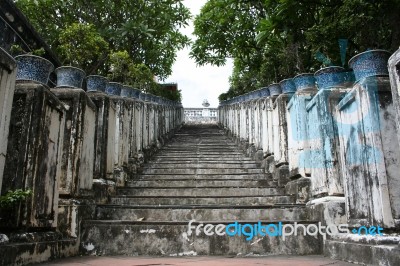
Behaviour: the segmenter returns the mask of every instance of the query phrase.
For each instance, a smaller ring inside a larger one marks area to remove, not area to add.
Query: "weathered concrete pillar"
[[[115,189],[114,174],[114,149],[115,137],[116,115],[116,107],[111,97],[102,92],[94,92],[90,91],[88,95],[95,105],[97,110],[95,124],[95,138],[94,142],[95,147],[94,168],[94,185],[96,188],[96,201],[104,203],[107,201],[107,195],[112,194]]]
[[[390,80],[392,96],[393,97],[393,101],[397,115],[397,135],[400,143],[400,49],[398,49],[389,59],[388,64]]]
[[[268,121],[269,123],[267,116],[267,102],[268,98],[266,97],[260,100],[261,122],[261,133],[262,131],[261,138],[261,147],[263,151],[263,158],[265,158],[269,155],[268,152]]]
[[[64,139],[61,166],[61,175],[59,185],[59,193],[66,196],[75,197],[82,195],[86,195],[91,192],[93,183],[94,155],[95,124],[93,123],[96,119],[96,106],[82,89],[74,88],[56,88],[50,90],[54,95],[67,106],[64,130]]]
[[[0,193],[2,187],[3,173],[5,164],[5,160],[7,152],[7,145],[9,128],[11,112],[14,94],[15,85],[16,69],[16,63],[14,59],[0,47]]]
[[[154,147],[156,143],[155,134],[155,109],[156,107],[154,102],[150,102],[149,105],[149,147],[151,150],[153,146]]]
[[[274,156],[274,137],[275,139],[274,132],[274,104],[278,95],[274,95],[272,96],[268,96],[265,100],[265,107],[266,111],[267,125],[266,132],[263,133],[267,140],[265,149],[263,146],[263,152],[265,158],[263,162],[266,174],[268,178],[277,181],[279,186],[283,186],[287,182],[286,178],[280,180],[279,176],[276,166]]]
[[[278,96],[274,102],[273,111],[273,145],[274,157],[276,166],[278,167],[281,165],[288,165],[288,149],[287,126],[287,106],[290,99],[293,95],[291,92],[287,94],[282,94]]]
[[[129,126],[130,124],[129,133],[129,138],[128,145],[129,149],[128,162],[128,177],[131,179],[137,172],[137,149],[136,136],[137,132],[135,126],[136,128],[136,107],[137,103],[136,99],[130,99],[131,103],[130,102],[129,115]]]
[[[142,128],[143,144],[143,151],[146,157],[146,152],[149,148],[149,108],[150,110],[148,99],[147,97],[146,100],[143,105],[143,124]]]
[[[58,201],[58,183],[60,179],[62,148],[65,119],[65,109],[63,104],[43,85],[31,83],[21,83],[16,85],[12,108],[6,160],[3,178],[2,195],[9,190],[22,189],[29,189],[33,192],[25,204],[20,205],[15,212],[1,212],[2,219],[0,223],[7,227],[57,227]]]
[[[309,129],[308,125],[309,121],[308,114],[306,106],[311,100],[317,92],[316,88],[311,88],[309,89],[304,89],[296,91],[288,104],[288,123],[287,127],[288,133],[288,150],[289,172],[289,177],[292,178],[306,177],[311,175],[311,170],[310,166],[312,163],[311,158],[307,156],[302,156],[304,151],[310,150],[309,133],[308,134]]]
[[[154,109],[154,141],[157,148],[158,148],[162,147],[160,145],[160,119],[159,121],[160,115],[160,106],[156,103],[155,102]]]
[[[84,219],[91,219],[95,209],[95,205],[93,189],[94,164],[95,160],[95,144],[96,126],[97,108],[90,98],[82,89],[64,87],[50,90],[55,96],[67,106],[64,130],[61,167],[62,171],[59,186],[60,198],[58,204],[58,217],[57,230],[67,237],[79,237],[80,231],[80,222]]]
[[[250,100],[248,103],[248,109],[247,107],[248,113],[248,125],[249,131],[247,140],[248,142],[249,148],[248,146],[247,153],[249,155],[251,155],[251,151],[254,147],[253,148],[254,142],[254,114],[255,112],[254,108],[255,102],[254,100]]]
[[[162,139],[163,143],[165,142],[167,137],[168,137],[166,133],[167,133],[166,128],[166,118],[165,120],[166,114],[166,107],[162,100],[162,103],[160,105],[159,124],[160,122],[160,138]]]
[[[94,178],[97,179],[112,179],[114,167],[114,150],[115,136],[116,114],[116,108],[115,104],[109,96],[101,92],[88,92],[88,95],[95,104],[97,108],[96,128],[95,147],[95,155]]]
[[[286,184],[288,180],[288,149],[287,126],[287,104],[294,93],[288,93],[286,94],[281,94],[273,101],[272,112],[271,111],[272,117],[271,121],[272,123],[272,127],[271,129],[272,137],[273,162],[271,162],[271,158],[267,159],[268,173],[272,173],[273,177],[281,186]]]
[[[266,151],[266,155],[269,156],[274,154],[274,130],[273,132],[274,127],[273,126],[274,115],[273,109],[274,111],[274,103],[277,97],[278,96],[271,96],[266,99],[266,106],[268,125],[267,134],[266,134],[268,141],[267,147],[265,151]]]
[[[116,107],[115,135],[114,150],[114,176],[113,178],[116,183],[116,185],[121,187],[125,185],[125,180],[129,179],[128,178],[129,160],[129,135],[131,128],[131,123],[132,111],[134,108],[134,99],[126,98],[118,96],[112,96],[112,100],[113,100]]]
[[[136,107],[135,114],[135,121],[136,141],[136,148],[138,153],[138,157],[137,159],[139,163],[143,163],[143,112],[144,102],[140,100],[137,100],[136,102],[135,109]]]
[[[254,109],[254,127],[255,125],[254,132],[254,144],[256,151],[260,150],[261,148],[261,143],[260,139],[261,133],[260,134],[261,128],[260,109],[260,99],[256,99]]]
[[[398,141],[393,141],[397,133],[396,126],[397,122],[395,105],[392,98],[388,77],[367,77],[358,82],[354,87],[339,104],[337,114],[340,142],[340,160],[342,167],[340,173],[343,177],[346,199],[348,223],[353,226],[365,225],[366,226],[379,225],[386,228],[391,228],[399,224],[400,214],[400,164],[400,153]]]
[[[338,103],[349,90],[342,88],[321,89],[307,105],[308,117],[308,127],[310,146],[310,150],[306,150],[300,153],[299,158],[309,158],[311,165],[311,197],[316,198],[324,196],[344,196],[342,176],[340,173],[340,165],[338,153],[339,149],[339,144],[337,126],[336,120],[333,115]]]

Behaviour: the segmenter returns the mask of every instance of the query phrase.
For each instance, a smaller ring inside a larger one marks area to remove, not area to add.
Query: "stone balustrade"
[[[115,193],[117,187],[124,187],[126,182],[135,178],[144,162],[152,156],[183,122],[183,109],[180,104],[158,97],[149,95],[143,100],[136,98],[105,94],[102,90],[86,92],[82,89],[73,87],[58,87],[50,89],[45,85],[27,81],[18,81],[15,86],[15,61],[1,49],[1,77],[0,100],[2,101],[0,113],[0,124],[2,143],[0,156],[0,182],[1,196],[10,190],[23,189],[32,191],[32,195],[12,211],[0,210],[0,226],[10,228],[28,227],[33,228],[55,228],[67,237],[79,237],[80,220],[93,218],[95,203],[107,203],[109,197]]]
[[[13,58],[0,48],[0,107],[1,105],[0,112],[0,191],[1,193],[3,174],[4,169],[7,150],[7,143],[9,128],[11,111],[14,94],[15,84],[16,68],[16,64]]]
[[[276,83],[270,90],[274,95],[261,96],[256,91],[221,102],[219,108],[219,123],[241,146],[246,148],[247,154],[255,159],[261,154],[266,178],[277,181],[278,185],[285,188],[286,194],[296,196],[296,203],[306,203],[312,217],[326,224],[345,223],[352,227],[377,225],[389,229],[399,225],[399,166],[400,150],[398,141],[392,141],[400,135],[400,92],[400,70],[400,50],[391,57],[389,63],[390,77],[372,76],[364,77],[355,83],[348,79],[349,72],[343,71],[344,78],[337,74],[342,83],[334,84],[316,89],[315,85],[290,93],[275,94]]]

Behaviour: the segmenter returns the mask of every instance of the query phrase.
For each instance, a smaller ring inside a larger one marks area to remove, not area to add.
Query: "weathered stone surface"
[[[308,218],[308,214],[304,206],[289,205],[273,206],[254,206],[242,204],[238,206],[219,206],[212,204],[201,206],[184,206],[180,205],[164,206],[127,206],[101,205],[96,208],[96,219],[105,220],[131,220],[135,221],[143,217],[147,221],[185,221],[189,218],[199,221],[230,221],[253,220],[288,221],[294,221],[305,220]]]
[[[327,195],[343,195],[343,181],[340,172],[341,166],[339,160],[339,143],[337,126],[337,122],[334,113],[339,102],[349,89],[336,88],[328,89],[320,90],[308,104],[307,107],[309,123],[308,124],[308,136],[310,144],[310,150],[305,150],[299,154],[300,161],[312,163],[306,168],[311,167],[311,195],[315,198]],[[301,158],[309,158],[304,160]]]
[[[310,190],[311,180],[308,178],[303,177],[289,182],[285,185],[285,194],[288,195],[292,195],[296,197],[296,203],[307,203],[310,198]]]
[[[275,100],[273,104],[273,109],[272,113],[273,117],[272,120],[273,144],[273,150],[275,162],[278,167],[282,164],[288,164],[288,138],[287,133],[288,135],[287,128],[287,106],[290,99],[293,95],[291,92],[287,94],[282,94],[278,96]]]
[[[320,238],[315,236],[291,238],[290,242],[270,237],[258,238],[251,242],[246,242],[239,237],[200,237],[187,244],[181,237],[189,220],[193,219],[221,223],[237,220],[256,221],[261,220],[294,222],[307,220],[309,216],[303,204],[294,204],[294,197],[283,195],[284,189],[276,187],[275,181],[265,179],[262,171],[253,160],[245,159],[222,133],[216,128],[190,127],[185,126],[174,138],[155,158],[153,162],[145,164],[143,173],[136,180],[126,183],[131,187],[117,188],[117,196],[111,198],[111,202],[118,205],[99,205],[96,214],[96,220],[85,222],[85,233],[82,239],[82,250],[92,254],[117,254],[158,255],[171,255],[189,250],[202,254],[236,254],[240,252],[253,252],[259,254],[279,254],[294,253],[309,254],[321,252]],[[139,244],[128,244],[133,239]],[[102,241],[106,235],[108,242]],[[236,158],[229,157],[232,152]],[[181,164],[180,160],[189,161]],[[153,244],[148,247],[150,239]],[[168,154],[173,154],[173,160]],[[204,157],[205,163],[200,162]],[[116,250],[115,245],[121,246]],[[209,158],[209,154],[216,157]],[[209,245],[210,240],[213,244]]]
[[[345,203],[345,197],[339,197],[330,196],[312,200],[307,203],[307,209],[309,210],[310,220],[320,221],[325,226],[337,226],[341,224],[347,224],[346,210]]]
[[[84,224],[85,232],[82,239],[82,250],[85,254],[100,255],[155,255],[159,256],[164,255],[170,256],[185,255],[256,255],[287,254],[297,254],[301,255],[314,254],[319,254],[321,251],[321,238],[317,236],[304,236],[302,235],[286,237],[284,241],[281,237],[256,237],[250,241],[246,241],[244,236],[239,237],[219,236],[214,234],[213,236],[207,236],[203,234],[197,236],[193,233],[190,237],[187,233],[187,221],[184,224],[175,222],[171,224],[165,223],[144,224],[141,222],[110,222],[88,221]]]
[[[116,107],[110,97],[103,93],[99,92],[88,92],[88,95],[96,106],[97,110],[96,124],[95,147],[94,175],[94,179],[113,179],[114,163],[114,148],[115,138],[116,116]]]
[[[57,227],[58,231],[62,233],[64,237],[73,237],[75,238],[80,237],[81,229],[81,221],[91,219],[95,214],[95,204],[93,200],[81,199],[82,200],[68,199],[60,199],[58,206],[59,207],[58,216],[58,222]]]
[[[353,234],[346,234],[346,235],[334,237],[333,239],[327,239],[324,244],[324,254],[334,259],[338,259],[365,265],[400,265],[400,250],[399,245],[400,239],[399,235],[375,236],[374,237],[368,236],[361,236]]]
[[[24,226],[31,227],[53,227],[57,226],[58,198],[58,183],[61,173],[61,161],[65,113],[65,109],[62,103],[44,86],[32,83],[21,83],[16,86],[13,102],[6,161],[2,190],[2,194],[9,190],[22,189],[32,189],[32,196],[14,212],[2,211],[0,215],[3,219],[1,221],[5,226],[14,227]]]
[[[310,150],[309,135],[309,130],[308,126],[309,122],[308,114],[306,106],[317,92],[315,89],[298,90],[292,97],[287,106],[288,112],[287,131],[288,129],[288,157],[290,177],[294,178],[310,176],[312,171],[309,166],[313,163],[309,160],[312,158],[305,156],[300,156],[303,151]]]
[[[219,187],[218,189],[212,188],[181,187],[169,188],[158,188],[120,188],[116,191],[118,195],[125,195],[148,196],[172,196],[176,195],[189,196],[202,196],[237,195],[237,196],[250,194],[263,196],[278,195],[282,194],[282,189],[278,188],[243,188]]]
[[[130,140],[132,139],[130,135],[132,127],[131,123],[134,116],[134,100],[132,99],[115,96],[112,99],[116,106],[116,114],[115,137],[113,146],[114,148],[114,180],[117,186],[124,186],[125,182],[128,178],[129,170]]]
[[[225,205],[237,205],[241,204],[254,205],[256,206],[261,205],[286,204],[291,204],[295,202],[294,197],[288,196],[263,196],[249,195],[237,197],[238,196],[228,196],[210,197],[206,196],[202,197],[180,196],[152,196],[148,197],[132,196],[128,196],[125,195],[121,196],[116,196],[111,198],[111,204],[132,205],[158,205],[162,206],[167,205],[206,205],[210,204]]]
[[[397,141],[393,141],[396,137],[396,116],[389,84],[389,79],[385,77],[366,78],[355,85],[353,89],[339,104],[337,117],[339,121],[340,145],[340,158],[342,166],[342,174],[344,178],[348,220],[351,225],[379,225],[386,228],[394,227],[400,216],[400,174],[400,149]]]
[[[3,234],[0,234],[0,245],[3,245],[8,243],[9,241],[9,237],[8,239],[7,235]]]
[[[397,128],[397,134],[399,142],[400,142],[400,50],[399,48],[390,58],[388,64],[390,80],[391,90],[393,101],[397,116],[397,120],[396,124]]]
[[[3,173],[7,151],[7,145],[10,119],[15,87],[16,65],[15,60],[7,53],[0,47],[0,193],[2,187]]]
[[[52,240],[44,240],[28,242],[16,243],[9,243],[5,245],[0,245],[0,265],[24,265],[44,262],[60,258],[77,256],[79,253],[79,241],[76,239],[54,239]]]
[[[70,88],[56,88],[51,90],[54,95],[66,105],[66,114],[63,136],[64,137],[61,166],[62,171],[59,186],[59,195],[78,196],[92,189],[94,164],[95,154],[94,150],[96,111],[96,107],[94,104],[82,89]]]

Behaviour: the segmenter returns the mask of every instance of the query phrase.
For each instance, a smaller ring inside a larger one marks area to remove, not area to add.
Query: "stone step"
[[[138,220],[142,219],[148,221],[169,221],[210,220],[243,220],[247,219],[256,220],[269,220],[273,221],[286,220],[304,220],[308,218],[307,212],[303,205],[299,206],[294,204],[288,205],[273,206],[267,205],[262,206],[244,205],[232,205],[228,206],[212,205],[168,205],[162,206],[146,205],[142,206],[122,205],[98,205],[96,209],[96,219],[103,220]]]
[[[350,233],[341,235],[333,236],[326,240],[324,244],[324,255],[331,258],[335,259],[348,261],[360,265],[400,265],[400,249],[399,245],[400,241],[400,234],[383,234],[382,236],[378,235],[376,231],[374,236],[368,235],[358,235],[358,233],[354,234]]]
[[[179,145],[173,145],[175,146],[167,145],[162,147],[161,150],[170,150],[187,151],[206,150],[213,151],[217,151],[221,149],[224,150],[239,150],[238,146],[225,143],[223,144],[208,144],[208,145],[192,143],[182,143]]]
[[[194,156],[199,155],[205,156],[212,155],[229,155],[233,156],[235,155],[240,156],[244,156],[244,154],[238,151],[228,151],[230,150],[222,151],[215,150],[213,151],[176,151],[164,150],[160,150],[158,154],[161,155],[179,155],[181,156],[185,155],[189,156],[194,155]]]
[[[322,251],[322,238],[318,235],[312,236],[300,234],[285,237],[268,235],[264,236],[257,235],[250,239],[250,236],[243,235],[239,236],[220,235],[214,234],[210,236],[204,234],[204,230],[197,235],[194,228],[188,236],[188,226],[187,222],[182,223],[172,222],[159,222],[107,221],[90,220],[82,222],[83,233],[81,240],[81,245],[87,254],[95,255],[99,256],[104,255],[118,255],[137,256],[141,255],[154,256],[211,255],[217,255],[230,256],[294,254],[301,255],[320,254]],[[215,233],[215,226],[223,222],[214,221],[204,223],[211,223]],[[258,221],[241,221],[240,224],[257,224]],[[264,225],[272,223],[277,227],[276,221],[266,221]],[[283,221],[284,224],[291,223],[292,225],[294,221]],[[297,221],[307,226],[309,222]],[[193,223],[195,228],[199,224]],[[224,221],[225,225],[230,222]],[[223,227],[220,231],[225,232]]]
[[[249,158],[234,159],[226,158],[209,158],[205,157],[201,158],[184,158],[170,157],[172,158],[164,157],[156,157],[150,162],[152,163],[156,163],[154,162],[166,164],[171,163],[177,164],[175,163],[225,163],[229,164],[234,163],[232,164],[239,163],[255,163],[255,161]]]
[[[135,188],[132,187],[128,188],[117,188],[117,195],[123,195],[146,196],[232,196],[255,195],[266,196],[283,195],[285,189],[272,187],[273,188],[242,188],[220,187],[203,187],[199,188],[191,187],[177,187],[159,188],[155,187],[141,188]]]
[[[217,158],[223,156],[226,158],[241,159],[246,158],[244,154],[237,152],[192,152],[188,153],[184,152],[171,152],[163,151],[165,152],[161,152],[157,153],[156,158],[161,157],[166,157],[191,158],[196,158],[200,157],[211,158]]]
[[[224,149],[235,150],[239,150],[238,146],[237,146],[233,144],[223,143],[213,144],[215,143],[208,144],[200,143],[202,144],[192,143],[179,143],[181,144],[170,145],[166,145],[160,150],[195,150],[199,149],[214,150]]]
[[[208,168],[212,169],[219,168],[232,168],[253,169],[258,168],[256,163],[251,162],[243,163],[227,163],[223,162],[219,163],[216,162],[212,163],[213,162],[205,163],[196,163],[198,162],[187,163],[179,162],[171,163],[159,162],[161,163],[155,162],[151,162],[144,165],[145,168],[160,169],[166,169],[175,168],[173,169],[182,168]]]
[[[242,196],[238,197],[232,196],[222,196],[204,197],[182,196],[159,196],[155,197],[149,196],[145,197],[141,196],[126,196],[112,197],[110,204],[133,205],[158,205],[176,205],[180,204],[185,205],[207,205],[211,204],[226,205],[263,205],[290,204],[295,203],[295,196],[263,196],[251,195],[249,196]]]
[[[209,187],[213,186],[220,187],[222,186],[227,187],[269,187],[275,184],[273,181],[267,180],[241,179],[242,180],[234,179],[219,180],[209,179],[171,179],[155,179],[147,180],[144,178],[139,180],[129,181],[127,184],[128,187],[199,187]]]
[[[219,179],[223,180],[228,179],[234,179],[243,180],[241,179],[265,180],[266,178],[264,174],[228,174],[230,175],[224,174],[212,174],[214,175],[206,174],[198,174],[186,175],[164,174],[139,174],[139,179],[166,179],[170,180],[173,179],[195,179],[193,180],[200,179]]]
[[[210,174],[261,174],[264,172],[263,169],[257,169],[249,168],[251,169],[243,168],[227,168],[229,169],[221,168],[179,168],[165,169],[149,168],[145,168],[142,173],[145,174],[171,174],[180,175],[201,174],[205,175]]]

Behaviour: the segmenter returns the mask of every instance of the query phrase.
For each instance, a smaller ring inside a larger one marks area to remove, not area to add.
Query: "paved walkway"
[[[71,258],[40,264],[41,265],[74,266],[82,266],[86,265],[101,266],[163,266],[199,266],[203,265],[210,266],[258,266],[262,265],[275,266],[329,266],[354,266],[354,264],[330,259],[319,255],[313,256],[279,256],[257,257],[238,258],[236,257],[214,257],[210,256],[188,257],[181,257],[177,258],[169,257],[133,257],[113,256],[99,257],[91,256]]]

